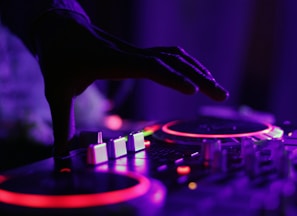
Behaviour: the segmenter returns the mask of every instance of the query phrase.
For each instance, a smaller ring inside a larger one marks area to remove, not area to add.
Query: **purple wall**
[[[138,31],[137,44],[144,47],[159,45],[166,46],[178,45],[183,47],[210,69],[213,74],[219,82],[230,90],[231,96],[229,100],[220,105],[231,105],[236,104],[238,95],[238,90],[242,74],[240,73],[242,60],[245,58],[245,52],[247,48],[247,40],[249,39],[250,25],[253,13],[253,1],[248,0],[242,1],[228,1],[228,3],[220,1],[163,1],[151,0],[149,1],[143,1],[139,7],[138,16],[139,18],[137,27]],[[151,119],[183,117],[189,117],[194,115],[200,105],[219,104],[212,101],[205,96],[200,94],[193,96],[186,96],[167,88],[160,86],[149,81],[143,81],[141,87],[142,94],[140,94],[139,101],[145,98],[145,103],[138,102],[141,114]]]
[[[260,110],[274,113],[279,120],[290,119],[297,122],[297,117],[294,112],[297,107],[293,96],[296,91],[297,45],[296,40],[297,36],[296,15],[297,2],[292,0],[256,1],[247,0],[237,1],[222,1],[216,0],[212,1],[200,0],[191,1],[147,0],[137,4],[136,21],[136,44],[143,47],[156,46],[167,46],[178,45],[183,47],[191,54],[196,57],[209,68],[218,81],[230,91],[230,96],[229,100],[221,104],[214,102],[200,94],[193,96],[186,96],[149,81],[140,81],[139,93],[136,104],[138,115],[148,119],[163,119],[194,116],[199,106],[216,104],[221,105],[230,105],[234,106],[247,105]]]

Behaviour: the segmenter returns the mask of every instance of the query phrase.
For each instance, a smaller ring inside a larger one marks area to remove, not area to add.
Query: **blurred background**
[[[134,121],[158,121],[182,118],[190,118],[196,115],[199,107],[213,105],[239,107],[244,105],[256,110],[274,114],[279,123],[285,120],[296,122],[297,118],[296,112],[297,108],[296,96],[297,92],[297,42],[297,2],[293,0],[231,0],[227,1],[213,0],[142,0],[108,1],[80,0],[81,5],[86,10],[94,24],[123,40],[140,47],[165,46],[181,46],[210,70],[219,83],[230,91],[230,98],[222,103],[215,102],[201,94],[188,96],[148,80],[98,81],[78,100],[76,113],[79,127],[88,128],[108,125],[105,116],[117,116],[109,119],[112,123],[109,127],[116,129],[121,126],[121,119],[128,119]],[[27,152],[33,152],[34,159],[51,155],[50,145],[52,141],[49,110],[43,95],[43,86],[41,74],[35,60],[15,37],[11,36],[5,28],[1,27],[0,36],[1,40],[0,47],[0,139],[2,146],[6,146],[15,155],[7,154],[5,149],[0,156],[0,170],[20,164],[28,159]],[[23,143],[31,143],[32,139],[34,144],[31,149]],[[6,145],[8,133],[12,144]],[[39,143],[43,144],[41,149]]]
[[[116,94],[123,95],[115,111],[124,117],[149,120],[188,117],[196,114],[197,108],[203,105],[216,105],[237,106],[246,105],[257,110],[274,113],[279,120],[297,120],[296,110],[297,104],[294,95],[297,90],[296,80],[297,76],[297,25],[296,21],[297,7],[297,2],[293,0],[232,0],[228,1],[212,0],[188,0],[184,1],[174,0],[153,0],[99,1],[85,0],[80,2],[90,15],[94,23],[111,33],[131,43],[141,47],[162,46],[181,46],[208,68],[217,80],[230,91],[230,98],[224,103],[213,102],[201,94],[193,96],[185,96],[175,91],[146,80],[129,80],[124,83],[108,82],[108,96],[116,99]],[[123,92],[113,92],[118,86]]]

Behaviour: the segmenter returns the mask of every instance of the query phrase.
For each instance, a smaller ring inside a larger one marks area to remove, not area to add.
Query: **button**
[[[191,152],[190,157],[195,157],[199,156],[199,152],[193,152],[195,153],[192,153]]]
[[[179,164],[183,162],[184,160],[184,158],[179,158],[174,161],[175,164]]]
[[[260,151],[257,150],[257,146],[247,140],[246,141],[248,142],[243,142],[242,149],[242,156],[246,173],[252,178],[256,176],[260,173],[260,155],[261,157]]]
[[[125,155],[127,154],[126,139],[125,137],[121,137],[116,139],[112,139],[108,142],[107,146],[108,156],[110,159],[114,159]]]
[[[99,164],[104,162],[108,161],[108,156],[107,152],[106,143],[103,143],[99,144],[92,144],[88,146],[87,151],[87,163],[93,165]]]
[[[145,149],[145,144],[143,132],[136,132],[128,135],[127,147],[127,151],[130,152],[136,152]]]
[[[158,167],[157,166],[157,171],[160,171],[158,172],[166,170],[168,167],[168,166],[164,164],[165,165],[162,165]]]
[[[274,155],[274,158],[273,158],[275,162],[276,170],[280,178],[287,178],[290,172],[291,164],[290,152],[289,152],[288,148],[285,147],[283,150],[281,150]]]
[[[212,168],[213,172],[218,173],[222,172],[226,172],[227,170],[227,150],[225,149],[221,150],[217,150],[214,152],[214,156],[212,164]]]
[[[217,140],[213,142],[207,142],[203,143],[203,154],[204,160],[209,161],[209,160],[213,160],[214,158],[214,153],[217,151],[221,151],[221,140]]]
[[[176,169],[177,173],[180,175],[188,175],[191,171],[191,170],[190,166],[184,165],[180,165],[182,166],[178,166]]]

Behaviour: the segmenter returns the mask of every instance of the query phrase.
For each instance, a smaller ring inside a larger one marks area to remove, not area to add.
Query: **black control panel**
[[[222,116],[200,115],[194,119],[171,121],[149,125],[139,130],[120,136],[115,136],[107,139],[102,131],[88,132],[81,133],[78,142],[70,153],[70,157],[60,158],[49,158],[33,164],[4,172],[0,176],[0,210],[5,215],[149,215],[295,215],[297,211],[297,149],[297,132],[289,126],[285,127],[243,116]]]

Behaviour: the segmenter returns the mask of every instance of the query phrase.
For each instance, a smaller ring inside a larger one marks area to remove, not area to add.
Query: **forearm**
[[[62,34],[57,34],[58,30],[57,29],[60,23],[55,23],[55,20],[50,19],[51,11],[56,10],[60,13],[65,14],[66,17],[70,17],[76,20],[80,20],[80,15],[84,16],[83,20],[90,20],[79,4],[74,0],[0,0],[0,13],[2,23],[9,28],[12,33],[19,37],[33,54],[38,54],[39,62],[41,64],[41,59],[52,63],[52,58],[59,49],[55,50],[49,57],[44,52],[50,45],[54,36],[62,37]],[[41,67],[45,82],[45,91],[47,100],[51,109],[53,129],[55,141],[54,142],[54,156],[60,156],[67,155],[68,150],[68,146],[75,133],[75,126],[73,102],[74,94],[68,92],[72,89],[67,88],[67,79],[65,83],[61,82],[61,78],[55,74],[57,69],[53,70],[49,70],[47,63],[44,67]],[[66,71],[59,71],[61,76]]]
[[[74,11],[88,17],[83,9],[76,0],[71,0],[0,0],[0,11],[1,21],[5,26],[9,28],[11,32],[18,36],[24,43],[31,52],[33,52],[34,48],[32,44],[32,39],[34,32],[35,25],[42,16],[50,10],[57,9],[67,10]]]

